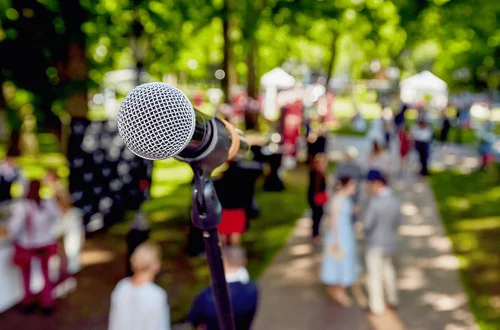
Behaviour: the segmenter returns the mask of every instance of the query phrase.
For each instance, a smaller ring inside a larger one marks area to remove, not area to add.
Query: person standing
[[[408,127],[406,127],[398,131],[399,145],[400,158],[399,171],[400,176],[402,176],[408,166],[408,160],[410,151],[412,146],[411,133]]]
[[[131,257],[131,264],[134,274],[130,277],[122,279],[116,286],[111,295],[111,304],[109,318],[108,330],[170,330],[170,311],[167,298],[167,293],[160,287],[154,283],[154,279],[161,269],[161,255],[159,247],[146,241],[137,247]]]
[[[24,297],[22,302],[23,312],[28,313],[33,312],[36,306],[36,296],[31,292],[30,287],[31,271],[32,259],[39,259],[44,280],[44,286],[41,292],[40,303],[43,313],[48,315],[52,313],[54,308],[54,303],[52,295],[53,284],[49,276],[49,261],[51,257],[57,254],[58,247],[57,243],[56,228],[60,215],[56,202],[51,199],[42,199],[39,194],[41,185],[40,181],[35,180],[30,183],[26,198],[14,204],[10,219],[8,225],[9,236],[13,239],[15,248],[13,261],[21,270],[24,287]]]
[[[247,215],[246,213],[247,201],[241,192],[242,180],[244,173],[239,167],[237,162],[233,161],[228,164],[228,169],[222,175],[222,177],[214,182],[216,192],[222,207],[222,219],[218,227],[218,231],[221,237],[221,241],[224,246],[231,245],[239,245],[241,241],[241,235],[246,231]]]
[[[396,276],[393,259],[397,251],[398,230],[402,220],[400,208],[401,204],[399,199],[387,185],[386,179],[381,172],[375,170],[368,172],[367,179],[370,190],[374,194],[367,208],[363,224],[365,239],[365,247],[368,281],[369,307],[372,313],[377,314],[382,314],[385,310],[384,288],[387,295],[387,300],[390,305],[394,307],[398,306],[398,298]]]
[[[309,175],[308,201],[312,211],[312,241],[315,246],[318,242],[321,221],[324,211],[324,206],[328,200],[328,196],[326,190],[326,178],[325,174],[328,166],[328,161],[326,155],[322,153],[319,153],[313,158]]]
[[[451,122],[449,117],[446,111],[447,110],[446,108],[443,112],[443,116],[442,125],[440,133],[440,141],[444,144],[446,144],[448,140],[448,137],[451,126]]]
[[[246,261],[245,253],[241,247],[233,246],[228,247],[224,247],[222,251],[226,281],[228,285],[230,300],[232,305],[235,327],[238,330],[250,330],[258,306],[258,288],[255,282],[251,281],[248,272],[245,267]],[[204,290],[195,298],[188,316],[189,321],[196,329],[212,330],[216,330],[220,329],[218,321],[215,298],[212,287],[210,287]]]
[[[394,123],[396,130],[400,130],[405,128],[406,126],[406,120],[405,116],[406,112],[408,109],[409,108],[407,104],[403,104],[401,109],[399,113],[397,113],[394,117]]]
[[[334,182],[337,182],[339,178],[348,178],[354,180],[357,188],[355,193],[353,197],[354,207],[353,221],[355,222],[357,219],[357,214],[360,207],[359,205],[361,200],[361,184],[363,180],[365,175],[362,168],[357,162],[358,154],[358,150],[354,147],[348,147],[344,152],[344,160],[337,165],[335,169],[334,175]]]
[[[352,224],[353,203],[352,198],[356,191],[356,185],[355,181],[348,178],[340,178],[337,183],[338,188],[332,200],[330,216],[327,233],[325,235],[323,256],[320,275],[322,283],[327,285],[327,293],[331,299],[346,307],[351,306],[351,300],[346,291],[346,289],[355,283],[358,278],[358,266],[355,233]]]
[[[310,164],[317,154],[323,154],[326,152],[327,142],[327,134],[322,127],[318,132],[314,132],[309,134],[307,140],[308,161]]]
[[[421,167],[420,174],[422,176],[429,176],[428,167],[428,163],[430,155],[430,148],[433,137],[433,132],[431,128],[425,119],[421,119],[418,123],[412,130],[412,134],[414,141],[414,145],[416,150],[419,155],[419,159]]]

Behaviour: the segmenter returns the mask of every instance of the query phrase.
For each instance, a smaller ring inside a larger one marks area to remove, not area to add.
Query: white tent
[[[265,87],[274,86],[281,89],[287,89],[293,87],[295,83],[295,78],[286,72],[282,69],[278,67],[268,72],[261,77],[261,84]]]
[[[424,71],[401,81],[400,86],[400,93],[402,101],[409,104],[414,104],[426,99],[430,99],[430,105],[434,107],[441,108],[445,107],[448,101],[448,91],[446,82],[442,80],[429,71]]]
[[[264,115],[269,120],[276,119],[279,114],[276,103],[277,97],[277,89],[287,89],[293,87],[295,83],[295,78],[280,68],[276,68],[263,75],[260,81],[261,85],[265,87]]]

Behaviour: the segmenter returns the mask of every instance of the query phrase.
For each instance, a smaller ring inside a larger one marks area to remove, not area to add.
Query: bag
[[[329,195],[325,192],[318,192],[314,194],[314,203],[318,206],[322,207],[323,206],[327,203]]]
[[[329,256],[338,261],[342,261],[344,259],[345,255],[344,251],[337,245],[330,244],[327,248],[328,249],[327,252]]]
[[[329,197],[326,191],[317,191],[319,192],[315,192],[313,196],[314,203],[316,206],[323,207],[327,202],[329,198]],[[316,189],[319,190],[321,182],[320,181],[320,174],[319,176],[317,172],[316,174]]]

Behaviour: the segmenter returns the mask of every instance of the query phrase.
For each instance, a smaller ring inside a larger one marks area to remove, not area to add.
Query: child
[[[134,273],[132,277],[128,277],[120,281],[115,288],[111,296],[111,305],[108,330],[170,330],[170,315],[166,292],[160,287],[153,283],[154,279],[159,272],[161,267],[161,260],[159,247],[150,243],[146,242],[138,246],[130,258],[132,269]]]

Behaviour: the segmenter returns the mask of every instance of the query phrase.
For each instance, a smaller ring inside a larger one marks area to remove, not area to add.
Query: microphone
[[[122,103],[119,111],[117,121],[119,133],[127,147],[135,154],[140,157],[152,160],[158,160],[172,157],[193,165],[198,164],[212,170],[228,161],[241,158],[246,154],[249,148],[242,132],[226,121],[218,118],[208,116],[194,109],[187,96],[178,89],[165,83],[154,82],[140,85],[134,88],[126,97]]]
[[[211,272],[212,283],[220,329],[225,330],[235,330],[232,308],[225,276],[217,227],[221,220],[222,208],[209,175],[213,170],[227,161],[241,157],[248,151],[248,145],[241,132],[227,122],[216,117],[209,117],[194,109],[188,98],[179,89],[164,83],[148,83],[136,87],[127,95],[120,108],[117,119],[118,131],[128,148],[139,157],[156,160],[172,157],[190,164],[194,174],[194,181],[192,195],[192,223],[202,231],[207,253],[207,259]]]

